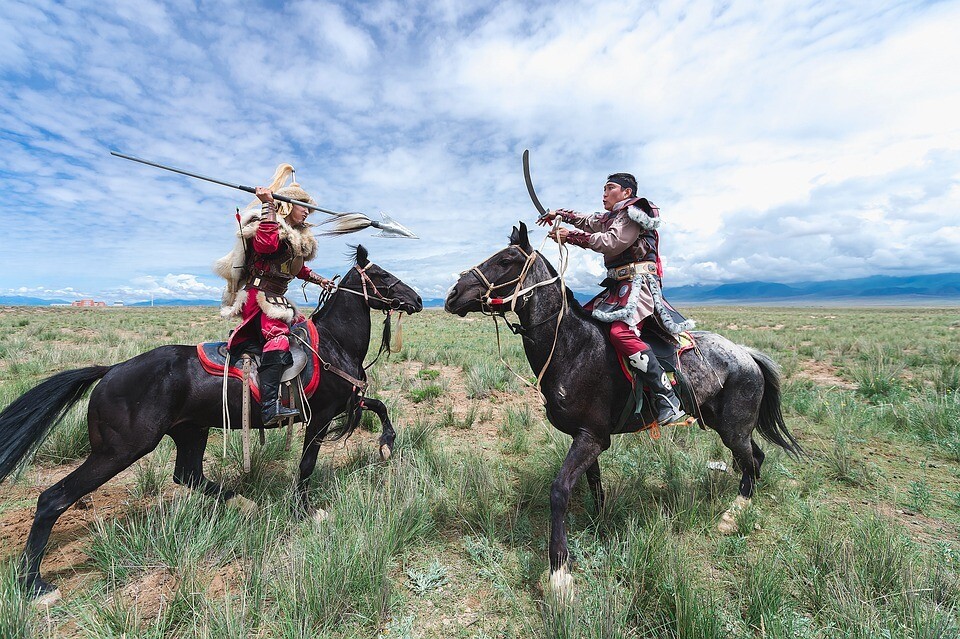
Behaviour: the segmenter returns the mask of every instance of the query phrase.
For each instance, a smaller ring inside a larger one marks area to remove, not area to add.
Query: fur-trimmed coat
[[[248,295],[244,288],[250,278],[247,269],[247,257],[254,249],[254,239],[260,231],[261,215],[259,210],[253,209],[242,215],[235,245],[232,251],[215,262],[213,270],[227,281],[221,303],[221,317],[241,317],[243,307]],[[308,225],[293,229],[283,218],[277,216],[277,231],[280,243],[285,244],[291,249],[287,257],[302,258],[304,262],[314,259],[317,249],[317,242]],[[283,296],[258,291],[257,296],[258,305],[267,316],[291,323],[298,313],[295,305]],[[308,281],[312,271],[304,265],[295,276]],[[263,256],[254,263],[260,267],[269,265],[269,256]]]
[[[603,284],[606,289],[585,306],[595,318],[608,323],[622,321],[632,327],[652,315],[672,334],[693,329],[696,323],[683,317],[664,300],[660,285],[662,270],[658,252],[659,239],[657,231],[660,225],[659,208],[644,198],[625,201],[612,211],[588,215],[565,213],[562,218],[582,231],[572,231],[567,240],[572,244],[588,248],[603,254],[606,267],[610,268],[632,262],[652,262],[656,264],[656,275],[649,272],[638,272],[631,281],[605,280]]]

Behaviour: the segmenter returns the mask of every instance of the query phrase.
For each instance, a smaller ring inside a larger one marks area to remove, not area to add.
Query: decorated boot
[[[258,371],[263,425],[268,426],[274,425],[289,418],[295,418],[300,416],[300,411],[282,406],[279,398],[280,384],[280,379],[285,368],[293,363],[293,358],[289,351],[265,351],[262,355]]]
[[[654,399],[654,406],[657,424],[661,427],[667,426],[686,425],[692,421],[691,417],[684,412],[665,372],[656,357],[649,351],[641,351],[632,355],[628,359],[631,366],[640,373],[638,383],[642,383],[650,389]],[[633,419],[640,418],[639,412]]]

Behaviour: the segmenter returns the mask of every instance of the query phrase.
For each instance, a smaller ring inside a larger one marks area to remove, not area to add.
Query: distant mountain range
[[[874,276],[854,279],[817,282],[803,282],[787,284],[757,281],[714,285],[697,285],[674,287],[667,286],[664,291],[667,298],[671,302],[688,304],[705,303],[784,303],[795,304],[825,302],[883,304],[894,304],[954,301],[960,305],[960,273],[946,273],[940,274],[899,277],[887,276]],[[589,301],[596,292],[575,292],[575,297],[582,303]],[[443,306],[442,299],[423,300],[426,307]]]
[[[960,273],[944,273],[940,274],[897,277],[889,276],[874,276],[854,279],[817,282],[803,282],[787,284],[757,281],[714,285],[697,285],[665,288],[667,300],[677,303],[782,303],[795,304],[823,302],[885,304],[936,302],[960,302]],[[69,304],[69,300],[0,295],[0,305],[48,306],[52,304]],[[219,300],[155,299],[153,306],[219,306]],[[442,307],[444,299],[434,298],[424,300],[424,307]],[[576,292],[576,298],[583,303],[592,298],[594,292]],[[148,300],[124,304],[128,306],[141,307],[152,305]],[[113,300],[107,300],[108,307],[113,304]]]
[[[845,280],[783,284],[758,281],[707,286],[685,286],[665,289],[665,294],[670,301],[681,302],[764,301],[786,301],[793,302],[856,299],[880,301],[889,300],[960,300],[960,273],[945,273],[943,274],[907,276],[903,277],[877,276]]]

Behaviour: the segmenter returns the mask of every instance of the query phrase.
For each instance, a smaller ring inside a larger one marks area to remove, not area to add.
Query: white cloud
[[[300,181],[322,204],[339,210],[386,211],[421,235],[421,242],[382,241],[361,235],[374,260],[404,278],[425,297],[441,297],[455,274],[504,246],[511,224],[534,217],[520,177],[520,151],[532,148],[535,183],[546,205],[596,211],[603,177],[615,169],[635,172],[645,194],[662,207],[666,286],[754,279],[785,281],[958,270],[960,187],[960,86],[954,80],[960,52],[952,27],[960,18],[958,4],[729,2],[718,5],[683,0],[631,5],[606,0],[555,3],[297,2],[252,14],[232,0],[215,0],[202,8],[168,2],[100,3],[8,2],[0,21],[0,184],[4,189],[5,249],[0,257],[0,287],[180,296],[219,297],[219,285],[208,266],[231,245],[233,207],[247,203],[246,195],[111,158],[106,151],[118,149],[231,181],[262,183],[282,160],[297,165]],[[593,290],[601,271],[598,256],[574,250],[567,280],[581,290]],[[345,270],[344,240],[322,240],[315,268],[329,274]]]

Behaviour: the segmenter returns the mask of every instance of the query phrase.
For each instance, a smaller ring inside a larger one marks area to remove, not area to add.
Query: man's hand
[[[336,284],[331,280],[315,274],[312,279],[314,283],[318,285],[323,289],[327,291],[332,291],[336,289]]]
[[[265,203],[273,201],[272,192],[267,188],[258,186],[255,190],[255,195],[261,202]]]
[[[549,231],[547,235],[556,242],[561,243],[567,243],[570,231],[565,228],[560,228],[558,229]]]
[[[554,220],[557,215],[556,211],[549,210],[543,215],[536,220],[536,224],[542,226],[552,224]]]

